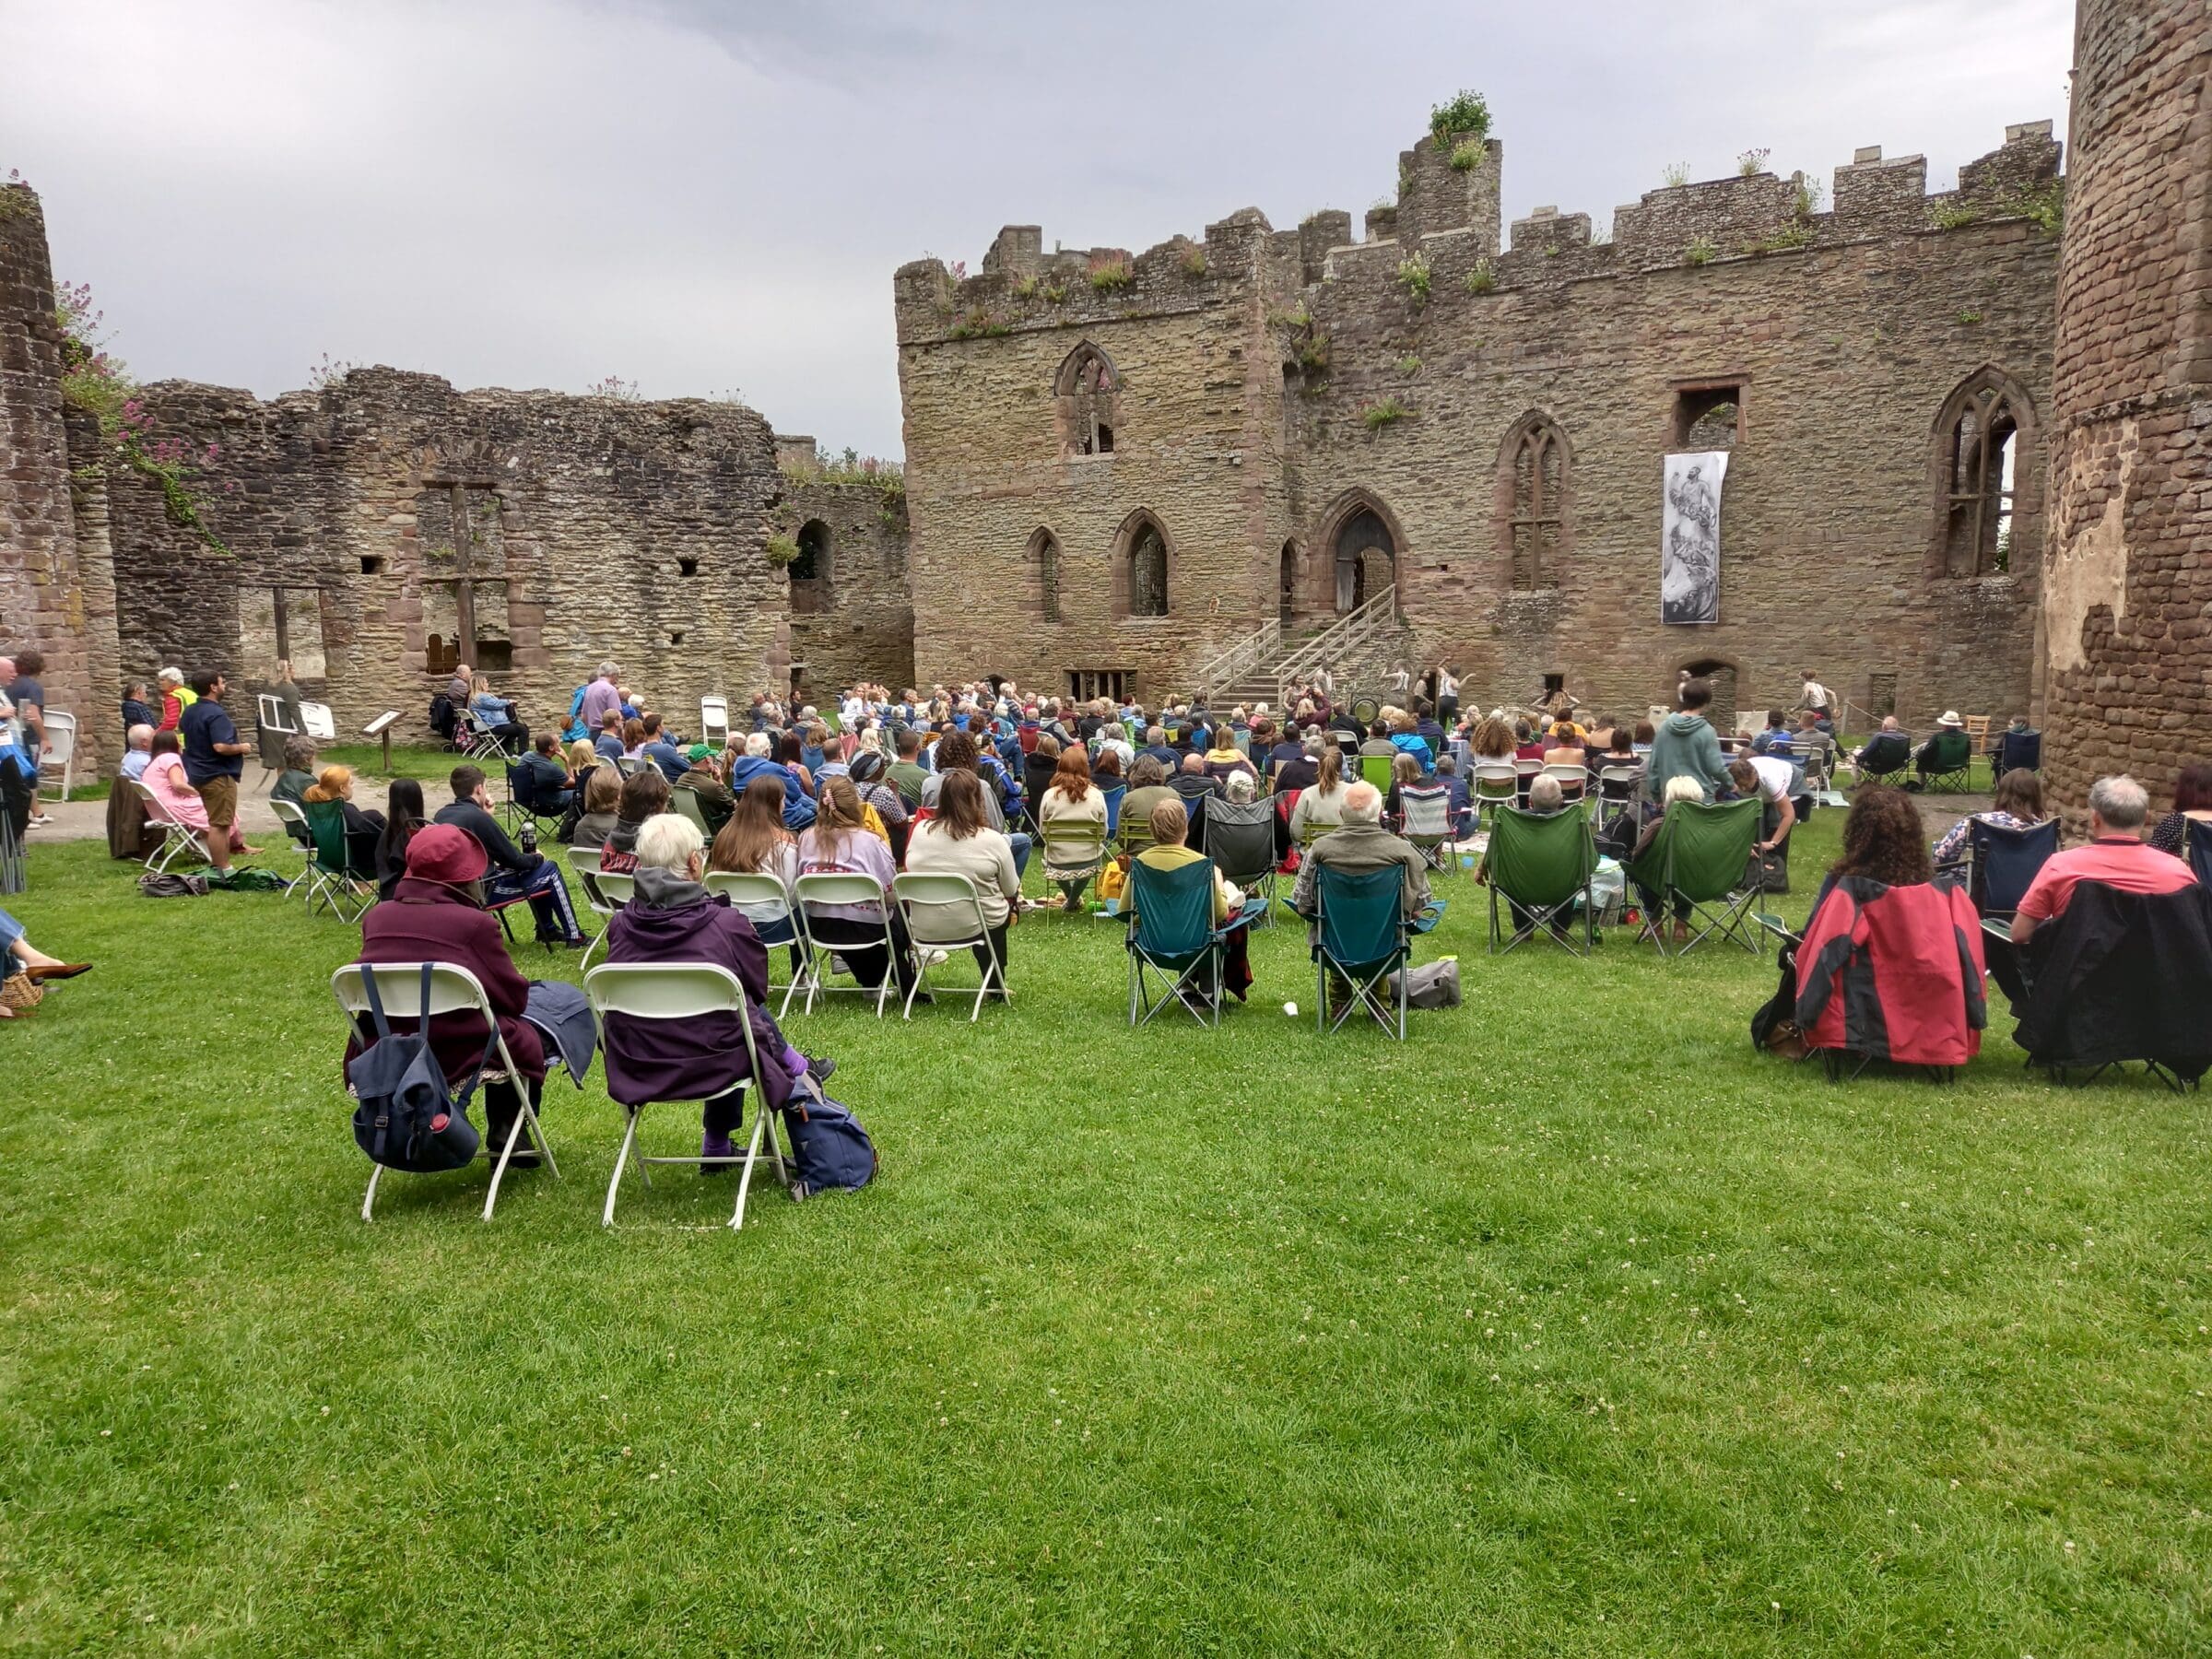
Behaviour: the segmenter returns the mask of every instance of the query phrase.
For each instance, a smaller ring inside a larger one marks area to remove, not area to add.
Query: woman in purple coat
[[[704,962],[730,970],[743,986],[762,1075],[755,1080],[770,1110],[782,1107],[798,1076],[810,1070],[818,1082],[831,1075],[834,1062],[809,1059],[787,1043],[768,1010],[767,950],[746,916],[703,888],[704,838],[696,824],[671,813],[648,818],[637,834],[634,895],[607,929],[607,959],[613,963]],[[648,1019],[610,1013],[604,1021],[604,1052],[608,1094],[624,1106],[656,1100],[703,1100],[702,1159],[736,1157],[732,1136],[740,1123],[740,1097],[729,1092],[750,1077],[742,1030],[735,1015],[720,1014],[681,1020]],[[715,1172],[727,1165],[702,1164],[701,1173]]]
[[[475,838],[453,827],[432,824],[419,829],[406,844],[405,870],[388,900],[374,905],[363,918],[359,963],[448,962],[468,970],[486,989],[507,1048],[535,1104],[547,1070],[541,1032],[523,1018],[531,988],[508,954],[499,924],[480,904],[487,854]],[[477,1069],[489,1034],[482,1019],[472,1013],[434,1016],[429,1026],[430,1044],[447,1077],[456,1088]],[[491,1082],[483,1088],[488,1147],[504,1147],[519,1106],[512,1083]],[[510,1167],[535,1168],[538,1155],[525,1139],[515,1146]],[[346,1049],[349,1063],[364,1046],[358,1028]],[[417,1022],[393,1018],[394,1030],[413,1030]]]

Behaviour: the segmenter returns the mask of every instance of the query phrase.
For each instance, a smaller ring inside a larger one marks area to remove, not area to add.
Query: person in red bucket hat
[[[477,840],[455,827],[433,824],[418,830],[407,846],[405,870],[390,900],[374,905],[363,918],[360,964],[441,962],[465,968],[481,982],[498,1017],[501,1034],[535,1106],[548,1068],[543,1037],[524,1017],[531,986],[512,962],[497,921],[482,908],[482,880],[488,860]],[[430,1043],[451,1083],[457,1087],[480,1062],[488,1035],[481,1017],[466,1013],[436,1016],[429,1023]],[[513,1082],[487,1082],[481,1093],[487,1124],[484,1145],[495,1148],[505,1145],[519,1106]],[[515,1148],[510,1167],[535,1168],[537,1155],[525,1137]],[[346,1046],[348,1063],[365,1045],[358,1027]],[[413,1030],[416,1021],[393,1019],[394,1030]]]

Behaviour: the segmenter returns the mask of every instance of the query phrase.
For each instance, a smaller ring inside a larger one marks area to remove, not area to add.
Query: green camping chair
[[[350,847],[341,802],[307,802],[302,808],[315,849],[310,866],[312,879],[307,904],[311,912],[325,905],[347,922],[356,922],[375,900],[372,848]]]
[[[1141,1027],[1171,1001],[1179,1003],[1203,1025],[1218,1025],[1224,972],[1224,946],[1230,934],[1248,924],[1250,913],[1235,916],[1218,929],[1212,923],[1216,872],[1212,861],[1204,858],[1164,871],[1133,859],[1123,905],[1124,913],[1135,912],[1127,932],[1130,1024]],[[1210,968],[1210,985],[1196,977]]]
[[[1500,806],[1492,816],[1487,857],[1491,954],[1502,954],[1535,936],[1548,936],[1574,955],[1585,955],[1597,942],[1591,887],[1595,865],[1595,849],[1589,820],[1579,809],[1539,815],[1511,806]],[[1578,947],[1569,925],[1579,904],[1583,923],[1583,941]],[[1501,907],[1513,918],[1511,929],[1500,928]]]
[[[1687,901],[1691,935],[1675,954],[1682,955],[1711,937],[1731,940],[1763,957],[1766,935],[1756,924],[1752,907],[1759,895],[1745,879],[1761,823],[1762,803],[1754,797],[1717,804],[1682,801],[1667,808],[1660,831],[1643,855],[1630,865],[1629,876],[1648,895],[1641,936],[1651,938],[1663,956],[1668,953],[1665,927],[1677,899]]]
[[[1399,908],[1405,877],[1397,865],[1357,874],[1336,872],[1324,864],[1315,871],[1315,918],[1312,956],[1317,967],[1316,1017],[1324,1034],[1341,1026],[1355,1011],[1365,1010],[1401,1041],[1406,1034],[1408,932]],[[1328,1006],[1329,982],[1332,972],[1351,985],[1354,994],[1332,1021]],[[1391,1005],[1388,980],[1396,973],[1395,1007]]]
[[[1386,795],[1392,784],[1394,756],[1365,755],[1357,756],[1360,779]]]
[[[1915,769],[1923,788],[1930,791],[1962,792],[1970,789],[1972,762],[1972,747],[1970,734],[1959,728],[1944,728],[1937,731],[1931,740],[1935,748],[1924,770],[1916,765]]]

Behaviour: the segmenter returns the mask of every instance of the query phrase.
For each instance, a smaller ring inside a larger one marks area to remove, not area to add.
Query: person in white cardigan
[[[1008,933],[1018,917],[1020,885],[1008,836],[989,825],[982,785],[973,772],[957,770],[945,773],[933,817],[917,825],[907,847],[907,871],[912,874],[956,874],[969,877],[977,891],[989,945],[974,947],[980,971],[989,970],[986,947],[996,959],[1001,988],[1006,981]],[[913,939],[922,946],[959,939],[968,934],[972,921],[965,912],[917,905],[912,918]]]

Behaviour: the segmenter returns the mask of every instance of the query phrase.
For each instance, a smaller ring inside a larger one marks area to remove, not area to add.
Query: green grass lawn
[[[2136,1081],[2068,1093],[2027,1076],[2005,1036],[1952,1088],[1880,1077],[1839,1087],[1751,1053],[1745,1024],[1775,972],[1740,954],[1662,961],[1615,936],[1594,959],[1482,953],[1480,890],[1461,877],[1429,953],[1459,953],[1467,1006],[1416,1018],[1403,1048],[1367,1030],[1319,1039],[1302,938],[1287,927],[1260,937],[1255,999],[1214,1033],[1182,1021],[1128,1031],[1118,928],[1039,916],[1015,932],[1015,1005],[971,1028],[951,1004],[877,1025],[850,997],[793,1026],[877,1138],[883,1171],[868,1192],[795,1204],[769,1189],[730,1234],[731,1182],[672,1171],[597,1225],[620,1122],[599,1086],[551,1085],[546,1119],[565,1176],[516,1175],[491,1225],[477,1220],[486,1174],[392,1180],[365,1228],[327,982],[355,935],[273,894],[150,901],[90,842],[32,850],[32,892],[6,901],[47,948],[100,964],[0,1038],[0,1642],[45,1653],[1226,1653],[2182,1654],[2212,1651],[2212,1227],[2206,1105]],[[1799,916],[1841,819],[1825,813],[1795,848]],[[671,1108],[661,1149],[695,1147],[696,1123]],[[524,946],[526,971],[574,971]]]

